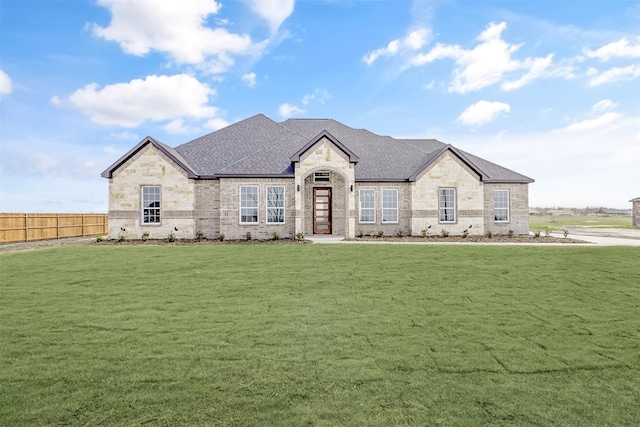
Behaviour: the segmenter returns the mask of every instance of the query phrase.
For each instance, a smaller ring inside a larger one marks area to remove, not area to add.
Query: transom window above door
[[[330,182],[331,178],[331,173],[327,171],[320,171],[314,173],[314,182],[319,183],[319,182],[326,183]]]

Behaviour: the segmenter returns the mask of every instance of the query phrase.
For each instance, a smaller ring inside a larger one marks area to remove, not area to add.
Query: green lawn
[[[640,250],[636,248],[501,246],[256,244],[250,245],[138,246],[73,246],[0,255],[0,425],[118,425],[383,426],[406,425],[480,426],[497,425],[540,426],[628,426],[640,423]]]
[[[637,228],[632,225],[632,216],[588,216],[580,215],[566,216],[536,215],[529,216],[530,228],[533,231],[544,231],[548,228],[553,231],[561,231],[568,227],[572,228],[576,227],[581,228]]]

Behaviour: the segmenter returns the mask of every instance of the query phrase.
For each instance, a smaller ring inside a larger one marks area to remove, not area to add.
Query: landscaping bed
[[[525,244],[552,243],[576,244],[589,243],[585,241],[566,237],[541,236],[537,237],[530,235],[493,235],[492,237],[484,236],[450,236],[444,237],[439,235],[437,236],[405,236],[401,237],[395,236],[385,236],[381,237],[375,236],[363,236],[347,240],[354,241],[400,242],[440,243],[449,243],[453,242],[460,243],[521,243]]]

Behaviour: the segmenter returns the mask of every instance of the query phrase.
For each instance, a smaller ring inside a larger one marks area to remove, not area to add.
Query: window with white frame
[[[326,183],[330,182],[331,178],[331,176],[330,172],[326,171],[320,171],[314,173],[314,182],[317,183],[321,183],[325,182]]]
[[[267,201],[266,210],[267,223],[275,224],[277,223],[285,223],[285,186],[266,186],[267,194]]]
[[[382,189],[382,223],[398,223],[398,189]]]
[[[257,186],[240,186],[240,224],[251,224],[258,223],[258,200],[259,202],[258,194],[259,194]]]
[[[359,189],[359,222],[364,223],[375,223],[375,189]]]
[[[161,209],[160,186],[142,186],[141,190],[142,192],[141,198],[142,210],[142,224],[160,224],[161,220]]]
[[[509,222],[509,190],[504,189],[494,190],[494,218],[496,222]]]
[[[455,188],[439,188],[439,222],[456,222],[456,193]]]

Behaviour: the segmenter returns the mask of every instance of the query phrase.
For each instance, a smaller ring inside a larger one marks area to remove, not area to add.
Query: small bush
[[[401,229],[399,229],[397,233],[397,237],[404,237],[405,234],[403,230]]]
[[[378,237],[384,237],[384,231],[380,230],[379,230],[377,234]]]
[[[204,233],[200,230],[199,229],[196,233],[196,240],[200,241],[201,240],[205,239]]]
[[[515,234],[513,230],[509,230],[508,232],[508,236],[511,238],[514,237],[514,233]]]
[[[224,241],[225,239],[225,235],[224,233],[220,233],[219,237],[217,238],[221,241]]]
[[[97,243],[98,241],[98,243],[103,241],[104,239],[104,237],[102,236],[97,236],[96,241]]]
[[[357,233],[357,237],[362,238],[364,235],[364,233],[362,229],[360,228],[359,228]]]
[[[441,236],[445,238],[449,236],[449,232],[447,230],[443,229],[441,231]]]
[[[118,235],[118,242],[123,243],[121,242],[125,242],[126,238],[126,236],[123,232]]]
[[[301,240],[305,239],[304,238],[304,234],[303,232],[300,232],[296,233],[296,239]]]
[[[272,234],[272,240],[279,240],[280,236],[279,237],[279,233],[274,231]]]
[[[493,237],[493,233],[489,230],[485,233],[485,235],[487,238],[491,238]]]
[[[178,239],[173,231],[168,234],[167,239],[168,242],[174,242]]]
[[[569,230],[568,229],[564,229],[563,232],[564,237],[567,238],[569,234]]]
[[[541,236],[541,232],[539,231],[535,231],[534,234],[534,238],[539,238]]]
[[[247,231],[249,232],[246,232],[246,240],[248,240],[248,241],[252,239],[252,237],[251,232]]]
[[[421,235],[422,237],[426,237],[428,232],[428,230],[426,229],[422,229],[421,231]]]
[[[463,239],[464,238],[468,237],[469,233],[468,229],[465,229],[462,234]]]
[[[149,238],[149,232],[144,232],[141,237],[141,238],[143,241],[147,241]]]

